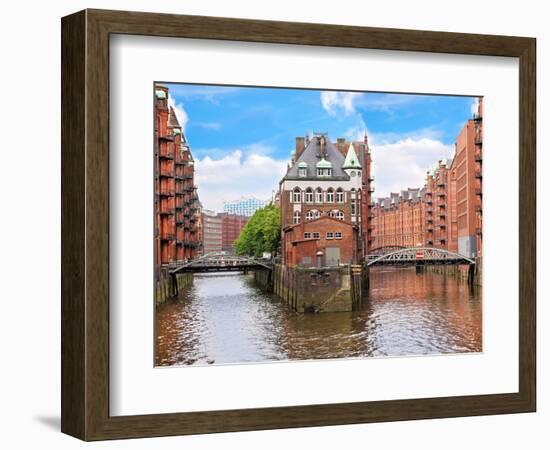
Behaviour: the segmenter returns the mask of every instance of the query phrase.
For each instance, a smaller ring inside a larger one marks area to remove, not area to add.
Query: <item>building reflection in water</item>
[[[454,277],[431,273],[416,274],[415,269],[378,268],[371,271],[371,284],[368,297],[360,310],[349,313],[296,314],[291,312],[275,297],[265,293],[255,286],[252,277],[240,274],[220,274],[196,275],[192,285],[176,299],[157,308],[155,364],[160,366],[198,364],[216,364],[379,356],[396,356],[469,352],[480,352],[482,348],[482,313],[481,288],[472,289]]]

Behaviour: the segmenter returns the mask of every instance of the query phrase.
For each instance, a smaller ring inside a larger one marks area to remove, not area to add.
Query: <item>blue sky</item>
[[[476,99],[469,97],[348,92],[266,88],[165,84],[169,87],[170,99],[182,124],[197,164],[197,181],[200,197],[206,209],[221,210],[222,201],[244,196],[269,197],[283,174],[291,152],[295,145],[295,137],[318,131],[327,132],[332,140],[341,137],[357,140],[367,131],[373,154],[376,196],[386,196],[391,191],[422,186],[427,167],[444,157],[452,157],[456,136],[472,113]]]

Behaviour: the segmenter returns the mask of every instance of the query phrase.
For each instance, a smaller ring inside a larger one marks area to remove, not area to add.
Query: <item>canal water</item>
[[[429,272],[417,274],[414,268],[377,268],[371,270],[371,284],[368,296],[360,310],[352,312],[309,314],[292,313],[280,300],[257,287],[251,275],[232,273],[195,275],[193,282],[177,299],[171,300],[157,308],[155,364],[159,366],[217,364],[356,357],[418,355],[469,352],[480,352],[482,348],[482,313],[481,288],[472,289],[454,277]]]

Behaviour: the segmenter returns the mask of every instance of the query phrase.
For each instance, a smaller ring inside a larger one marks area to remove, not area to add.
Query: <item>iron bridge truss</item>
[[[271,269],[270,261],[260,260],[248,257],[225,254],[225,253],[216,252],[214,253],[210,253],[200,258],[192,260],[173,269],[169,272],[172,274],[187,272],[210,272],[233,271],[239,271],[256,268]]]
[[[427,247],[412,247],[401,249],[380,255],[369,256],[366,267],[381,266],[414,266],[437,265],[475,265],[475,261],[472,259],[459,254],[442,249]]]

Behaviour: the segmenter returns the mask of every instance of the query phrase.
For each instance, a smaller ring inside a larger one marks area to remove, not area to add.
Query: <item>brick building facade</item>
[[[213,211],[204,209],[202,213],[203,235],[203,254],[222,251],[222,244],[223,240],[222,235],[222,217]]]
[[[482,127],[483,101],[479,97],[477,111],[472,119],[468,120],[458,135],[452,162],[441,160],[427,171],[426,185],[421,189],[409,189],[400,193],[393,193],[387,198],[378,199],[372,210],[373,217],[372,249],[394,245],[406,247],[421,246],[441,248],[480,260],[482,253]]]
[[[182,129],[173,110],[168,103],[169,89],[158,84],[155,88],[155,184],[155,260],[157,269],[161,267],[184,262],[197,256],[201,253],[200,204],[194,180],[194,160]]]
[[[393,194],[388,198],[382,199],[373,206],[373,231],[372,235],[373,249],[389,246],[417,246],[426,245],[427,234],[428,230],[433,230],[433,224],[427,223],[426,218],[428,206],[426,199],[426,189],[409,189],[398,194]]]
[[[481,258],[482,226],[482,125],[483,103],[480,98],[477,112],[461,131],[457,139],[456,152],[454,164],[456,166],[457,188],[456,200],[457,208],[458,248],[460,253],[473,258]]]
[[[336,266],[341,264],[358,263],[368,251],[371,241],[372,220],[371,209],[372,179],[370,175],[371,161],[367,137],[361,142],[348,142],[340,138],[334,145],[325,133],[314,133],[310,141],[309,136],[296,138],[296,148],[293,154],[286,174],[280,182],[278,201],[281,212],[282,250],[283,261],[286,265],[307,267],[318,266]]]
[[[218,214],[221,218],[222,247],[223,251],[234,253],[234,243],[239,236],[242,230],[250,218],[248,216],[225,213],[220,213]]]

